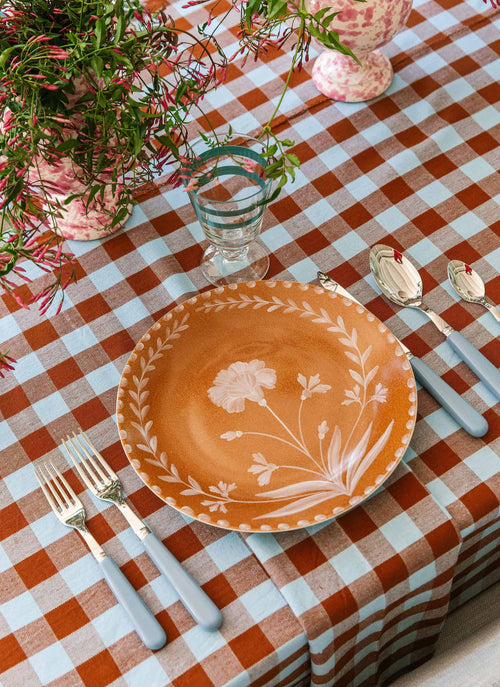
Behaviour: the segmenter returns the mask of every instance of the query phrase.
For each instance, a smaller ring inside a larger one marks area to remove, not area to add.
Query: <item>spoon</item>
[[[416,308],[424,312],[440,331],[446,336],[449,343],[457,354],[483,382],[494,395],[500,400],[500,371],[460,333],[456,331],[422,301],[423,288],[419,273],[410,261],[396,250],[389,246],[378,244],[370,252],[370,267],[377,284],[387,298],[400,306]]]
[[[500,310],[490,301],[485,297],[485,286],[479,274],[468,265],[462,261],[458,260],[449,261],[448,268],[448,277],[451,284],[457,294],[467,302],[480,304],[489,310],[498,322],[500,322]]]
[[[472,436],[477,437],[485,436],[489,428],[488,424],[484,417],[427,365],[421,360],[415,356],[411,352],[402,342],[398,340],[404,352],[412,367],[416,379],[441,405],[454,419],[462,427]],[[323,288],[334,292],[355,302],[360,303],[350,293],[329,276],[322,272],[318,272],[318,278]]]

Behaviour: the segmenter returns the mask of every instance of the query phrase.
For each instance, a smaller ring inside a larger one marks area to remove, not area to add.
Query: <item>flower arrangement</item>
[[[304,0],[234,0],[213,2],[204,23],[191,31],[182,28],[163,10],[152,12],[138,0],[0,0],[0,288],[25,308],[34,302],[44,314],[60,294],[59,310],[66,286],[75,278],[73,256],[63,248],[63,240],[57,232],[57,221],[74,201],[82,202],[85,212],[95,213],[104,233],[124,222],[134,202],[134,194],[173,162],[169,180],[178,185],[190,133],[189,122],[203,117],[202,102],[204,95],[225,79],[230,60],[254,58],[291,40],[290,66],[282,98],[293,74],[307,59],[312,38],[335,50],[353,55],[330,26],[337,13],[324,9],[313,15],[307,11]],[[261,132],[268,142],[266,175],[277,179],[276,194],[293,174],[299,160],[288,149],[293,142],[272,136],[272,123],[282,99]],[[215,35],[229,12],[240,13],[239,50],[228,58]],[[59,199],[51,171],[64,164],[78,184],[64,200]],[[38,293],[31,293],[26,265],[29,261],[48,274],[46,283]],[[14,359],[0,352],[0,371],[13,368]],[[207,4],[210,0],[188,0],[187,5]],[[110,207],[107,192],[115,201]],[[489,0],[494,7],[499,0]]]

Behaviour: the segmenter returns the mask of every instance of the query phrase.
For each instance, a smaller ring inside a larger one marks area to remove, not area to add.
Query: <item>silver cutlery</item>
[[[63,524],[78,531],[82,536],[91,552],[98,563],[107,582],[115,597],[127,614],[133,624],[136,631],[147,648],[154,650],[162,648],[166,643],[167,639],[164,631],[153,614],[116,564],[104,551],[87,528],[86,521],[86,514],[83,505],[70,485],[62,474],[51,461],[35,468],[35,474],[45,496],[55,514]]]
[[[411,365],[416,379],[441,405],[455,420],[460,426],[472,436],[477,437],[485,436],[489,428],[487,422],[481,414],[475,409],[425,363],[417,357],[398,339],[398,341]],[[326,289],[337,293],[361,305],[350,293],[329,276],[322,272],[318,272],[318,278],[322,286]]]
[[[482,381],[493,394],[500,400],[500,371],[475,347],[460,333],[447,324],[442,318],[423,302],[423,287],[418,271],[406,257],[390,246],[379,244],[372,248],[370,252],[370,267],[377,284],[387,298],[398,305],[418,309],[427,315],[441,333],[445,335],[449,344],[457,354]]]
[[[489,311],[499,323],[500,321],[500,309],[493,304],[485,295],[485,286],[483,281],[477,272],[464,262],[459,260],[453,260],[448,263],[448,277],[451,285],[459,297],[468,302],[481,305]]]
[[[62,442],[78,473],[84,483],[97,498],[114,503],[120,510],[137,536],[141,541],[148,554],[162,574],[165,576],[177,593],[182,603],[197,623],[203,628],[210,631],[217,630],[222,623],[222,614],[218,608],[172,554],[130,507],[124,500],[122,485],[117,475],[82,431],[79,437],[74,432],[72,438],[68,436]]]

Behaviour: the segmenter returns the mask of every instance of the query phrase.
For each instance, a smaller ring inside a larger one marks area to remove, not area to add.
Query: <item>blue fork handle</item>
[[[172,585],[185,607],[198,624],[204,629],[211,631],[217,630],[222,623],[222,615],[219,609],[173,555],[152,532],[142,539],[143,545],[156,566]]]
[[[446,339],[459,356],[468,366],[482,381],[498,400],[500,400],[500,371],[474,346],[458,331],[452,331]]]
[[[104,576],[115,597],[127,614],[132,622],[137,633],[146,647],[152,650],[157,650],[163,647],[167,640],[165,632],[153,614],[113,560],[107,557],[99,561]]]
[[[488,424],[484,417],[438,375],[425,363],[417,357],[412,357],[410,361],[415,377],[420,384],[427,390],[456,421],[461,426],[473,437],[481,437],[485,435],[489,429]]]

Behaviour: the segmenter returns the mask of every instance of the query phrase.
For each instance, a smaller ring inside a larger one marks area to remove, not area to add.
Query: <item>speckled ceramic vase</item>
[[[50,201],[51,205],[55,203],[59,205],[58,215],[51,218],[52,231],[69,240],[93,240],[103,238],[113,233],[122,227],[125,220],[111,228],[109,226],[112,217],[118,210],[118,203],[119,185],[113,189],[111,182],[111,173],[104,172],[100,175],[99,182],[104,188],[102,198],[100,193],[87,206],[88,194],[72,199],[68,204],[65,200],[74,194],[85,193],[86,187],[81,180],[81,170],[68,158],[64,158],[56,163],[49,163],[40,159],[37,169],[30,174],[31,179],[36,183],[39,179],[43,180],[44,195]]]
[[[379,95],[387,89],[393,79],[393,70],[389,59],[380,51],[381,47],[388,43],[407,21],[412,5],[412,0],[367,0],[361,3],[354,0],[308,0],[308,9],[312,14],[325,7],[331,7],[332,11],[341,12],[331,23],[329,29],[338,31],[341,42],[349,47],[360,61],[361,66],[351,57],[332,50],[326,49],[315,62],[312,74],[315,85],[324,95],[335,100],[350,102],[366,101]]]

